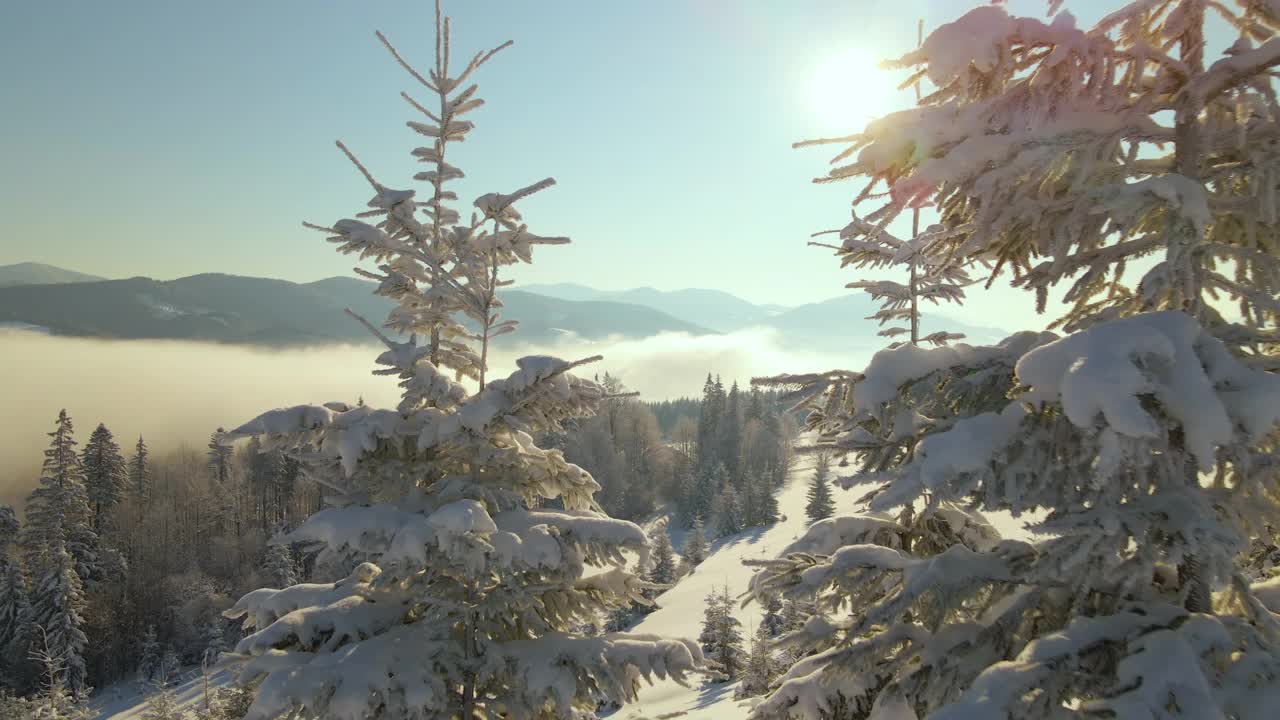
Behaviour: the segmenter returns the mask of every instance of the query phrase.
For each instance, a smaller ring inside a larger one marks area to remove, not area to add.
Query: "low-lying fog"
[[[0,393],[7,408],[0,416],[0,504],[18,501],[34,483],[59,408],[66,408],[75,423],[77,439],[82,445],[99,422],[105,422],[128,456],[141,433],[152,450],[162,452],[183,443],[200,448],[218,426],[232,427],[265,410],[288,405],[363,398],[373,406],[390,406],[397,397],[396,379],[370,375],[378,349],[373,346],[331,346],[277,350],[184,341],[121,341],[60,337],[20,330],[0,330]],[[491,366],[493,374],[500,377],[514,369],[514,357],[530,354],[550,354],[569,359],[603,353],[605,360],[589,368],[617,375],[647,400],[699,395],[708,371],[745,384],[751,376],[858,366],[867,358],[857,351],[840,358],[779,347],[773,331],[751,330],[724,335],[693,337],[681,334],[664,334],[644,339],[607,342],[563,341],[552,347],[529,347],[500,350]]]

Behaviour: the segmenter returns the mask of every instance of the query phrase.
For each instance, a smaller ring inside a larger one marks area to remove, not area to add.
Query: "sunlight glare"
[[[904,71],[882,69],[878,64],[884,59],[872,51],[859,48],[849,48],[828,54],[816,63],[807,75],[807,98],[818,129],[824,132],[854,132],[862,129],[868,121],[892,112],[908,108],[914,104],[914,95],[911,89],[898,90],[896,86],[908,76]]]

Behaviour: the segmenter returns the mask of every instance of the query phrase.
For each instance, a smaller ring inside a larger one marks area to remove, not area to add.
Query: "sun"
[[[883,59],[873,51],[859,48],[849,48],[833,52],[819,59],[807,74],[806,91],[808,110],[813,116],[816,127],[822,131],[847,133],[861,130],[868,121],[894,111],[905,109],[914,104],[914,92],[909,88],[900,91],[897,86],[907,77],[905,71],[887,70],[878,66]]]

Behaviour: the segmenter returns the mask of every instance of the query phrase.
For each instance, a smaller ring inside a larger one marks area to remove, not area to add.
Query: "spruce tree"
[[[141,720],[193,720],[193,715],[181,707],[174,692],[166,687],[159,687],[147,696],[146,707],[141,716]]]
[[[652,567],[649,573],[649,580],[655,584],[664,585],[672,585],[676,578],[676,567],[675,556],[665,524],[661,524],[654,532],[655,537],[651,537],[652,551]]]
[[[722,616],[724,609],[720,601],[720,595],[718,591],[713,589],[704,599],[704,618],[699,638],[699,642],[705,656],[712,658],[718,650],[720,637],[720,629],[723,623]]]
[[[82,456],[87,496],[92,514],[92,528],[100,537],[110,530],[114,510],[123,498],[127,482],[126,462],[110,430],[103,424],[99,424],[84,447]]]
[[[751,391],[748,403],[744,413],[744,423],[754,420],[760,420],[764,417],[765,411],[765,404],[763,394],[759,388],[753,385]]]
[[[913,218],[913,237],[905,239],[897,238],[880,224],[862,220],[854,213],[851,222],[838,232],[843,242],[838,246],[833,246],[844,265],[859,268],[881,269],[902,267],[906,282],[883,279],[854,281],[846,287],[862,289],[883,306],[868,319],[876,319],[880,325],[902,322],[906,327],[895,324],[877,333],[885,337],[906,337],[903,341],[918,346],[921,342],[939,345],[964,338],[963,334],[940,330],[926,334],[922,333],[920,305],[924,300],[938,305],[942,302],[961,303],[964,297],[963,286],[972,283],[966,270],[952,260],[946,245],[952,235],[941,225],[932,225],[923,233],[918,233],[919,216],[917,211]]]
[[[753,634],[745,665],[742,672],[742,681],[737,693],[737,697],[752,697],[762,695],[769,691],[777,674],[777,664],[769,643],[771,635],[762,624]]]
[[[695,516],[710,517],[714,510],[715,501],[721,490],[723,482],[727,476],[722,472],[723,466],[716,465],[700,469],[696,478],[694,495],[690,500],[692,510]]]
[[[835,509],[829,482],[830,468],[830,454],[822,452],[817,454],[814,473],[811,479],[807,494],[806,515],[810,522],[814,522],[833,516]]]
[[[18,559],[11,553],[21,529],[14,510],[11,506],[0,506],[0,686],[18,690],[25,685],[23,674],[24,662],[28,655],[32,629],[33,617],[25,580]]]
[[[26,523],[19,540],[23,553],[25,568],[38,586],[49,573],[59,572],[62,561],[58,554],[58,547],[69,553],[79,582],[97,579],[100,574],[98,559],[98,538],[92,527],[92,515],[85,486],[84,469],[76,452],[73,423],[66,411],[61,410],[54,431],[49,433],[51,446],[46,450],[39,485],[28,497],[25,511]]]
[[[216,484],[218,488],[226,488],[230,485],[233,450],[231,446],[222,441],[222,437],[225,433],[225,428],[219,427],[211,437],[207,446],[207,462],[211,478]]]
[[[66,655],[61,653],[49,640],[43,628],[37,628],[29,657],[39,668],[41,679],[41,692],[26,703],[30,713],[29,720],[92,720],[98,714],[89,709],[84,702],[84,690],[77,693],[67,685],[71,669]]]
[[[32,603],[32,623],[42,630],[44,651],[59,659],[62,668],[61,681],[71,696],[79,698],[88,692],[87,673],[84,659],[87,641],[83,628],[84,597],[82,580],[76,570],[76,563],[68,550],[62,523],[55,523],[46,536],[50,546],[46,554],[47,568],[42,577],[37,581]]]
[[[767,476],[758,473],[754,473],[749,476],[749,482],[754,483],[757,499],[757,515],[752,525],[771,525],[777,522],[779,518],[779,508],[777,499],[771,482]]]
[[[699,638],[704,654],[713,665],[713,678],[715,682],[728,682],[738,679],[742,673],[744,662],[740,622],[733,614],[733,601],[726,586],[721,592],[714,591],[707,596],[703,627]]]
[[[785,631],[792,628],[788,628],[788,619],[784,614],[784,603],[778,594],[766,594],[760,601],[763,612],[760,623],[760,627],[770,638],[779,636]]]
[[[138,679],[145,683],[151,683],[159,681],[161,665],[161,650],[154,625],[148,625],[143,635],[137,671]]]
[[[157,675],[157,684],[163,687],[179,681],[181,670],[181,661],[174,647],[170,644],[165,644],[161,653]]]
[[[762,500],[759,474],[754,472],[748,472],[741,486],[741,490],[739,494],[739,502],[741,509],[741,515],[744,527],[753,527],[765,524],[762,518]]]
[[[701,514],[695,515],[693,523],[686,536],[682,549],[682,557],[685,563],[691,568],[700,564],[706,557],[709,552],[709,547]]]
[[[689,527],[699,514],[697,506],[699,473],[696,468],[691,467],[683,476],[680,483],[678,500],[676,513],[682,526]]]
[[[753,718],[819,718],[838,701],[862,715],[914,714],[931,717],[1268,717],[1274,709],[1260,690],[1280,681],[1280,650],[1265,588],[1249,585],[1241,555],[1278,510],[1270,466],[1280,417],[1280,379],[1274,372],[1280,277],[1277,156],[1267,141],[1280,127],[1271,75],[1280,63],[1280,18],[1267,3],[1172,0],[1125,3],[1087,30],[1052,2],[1053,22],[1011,17],[1003,6],[984,5],[937,29],[919,49],[896,61],[937,86],[919,104],[833,142],[851,143],[828,179],[862,177],[870,182],[856,200],[881,203],[867,218],[882,228],[908,208],[931,204],[940,210],[946,254],[956,262],[991,261],[992,280],[1008,269],[1044,311],[1051,288],[1066,283],[1065,338],[1022,333],[994,347],[899,347],[877,353],[864,372],[791,378],[817,407],[826,445],[857,455],[869,514],[820,520],[755,578],[752,588],[814,602],[826,622],[811,621],[786,640],[808,653],[754,711]],[[1039,514],[1030,541],[1000,540],[974,509]],[[1222,57],[1206,63],[1208,11],[1240,34]],[[1147,257],[1135,282],[1123,272]]]
[[[724,537],[740,533],[744,528],[744,521],[740,499],[732,484],[728,484],[723,490],[716,503],[719,537]]]
[[[262,570],[271,588],[287,588],[298,583],[300,580],[292,551],[287,544],[273,543],[267,546],[263,552]]]
[[[765,429],[765,436],[773,440],[770,450],[765,459],[765,464],[762,470],[774,488],[780,487],[785,480],[787,469],[786,459],[787,441],[783,432],[783,424],[779,415],[772,407],[766,411],[763,421]]]
[[[335,583],[257,590],[242,597],[225,615],[243,619],[246,633],[233,652],[242,683],[262,683],[247,718],[376,714],[384,717],[586,717],[602,702],[632,701],[644,676],[683,678],[701,662],[696,644],[644,635],[587,635],[574,631],[642,597],[646,584],[625,565],[629,555],[646,556],[649,542],[639,526],[603,515],[592,497],[600,487],[589,474],[533,439],[561,429],[563,420],[590,415],[605,396],[601,386],[573,372],[596,357],[573,362],[542,356],[520,358],[510,376],[494,378],[490,368],[492,341],[516,326],[500,316],[503,268],[530,260],[534,246],[569,242],[529,232],[514,204],[555,184],[549,178],[508,193],[489,193],[477,198],[470,221],[454,209],[451,184],[463,175],[450,152],[474,127],[463,117],[483,104],[469,80],[505,44],[462,65],[453,61],[448,20],[437,13],[435,67],[420,74],[379,34],[391,55],[433,99],[431,108],[404,94],[419,119],[409,123],[428,143],[412,152],[427,168],[415,177],[429,184],[426,197],[384,185],[340,142],[339,147],[374,190],[365,219],[343,219],[319,228],[343,251],[374,260],[378,271],[358,269],[394,307],[381,326],[355,315],[384,347],[377,373],[398,376],[402,392],[397,408],[383,409],[337,402],[272,410],[229,432],[227,438],[261,436],[267,449],[291,454],[307,464],[307,476],[326,486],[337,505],[314,515],[280,540],[318,547],[320,562],[362,560],[348,577]],[[474,391],[450,378],[473,379]]]
[[[719,460],[717,442],[719,435],[720,409],[716,392],[716,383],[709,372],[704,384],[702,401],[699,407],[697,442],[698,467],[703,468],[710,468]]]
[[[216,618],[209,623],[205,633],[205,648],[202,654],[202,660],[205,665],[211,666],[217,663],[221,654],[227,650],[223,626],[223,622],[220,618]]]
[[[129,459],[128,478],[130,491],[140,506],[145,507],[150,503],[152,494],[152,481],[148,458],[149,454],[142,435],[140,435],[136,444],[133,456]]]
[[[742,421],[741,394],[736,380],[727,395],[723,414],[718,427],[719,459],[724,464],[730,479],[738,485],[741,492],[743,482],[740,465],[742,441]]]

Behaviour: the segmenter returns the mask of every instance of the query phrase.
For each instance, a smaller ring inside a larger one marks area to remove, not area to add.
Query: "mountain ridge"
[[[39,326],[56,334],[121,339],[183,339],[279,346],[372,341],[366,330],[343,313],[346,307],[377,322],[393,307],[389,300],[373,294],[373,282],[348,278],[328,278],[308,283],[216,273],[203,273],[164,282],[145,277],[60,284],[29,284],[0,288],[0,324]],[[695,335],[713,334],[710,330],[646,307],[603,301],[571,302],[511,289],[503,294],[504,316],[520,322],[520,331],[504,342],[546,343],[571,334],[591,341],[614,336],[641,338],[665,332],[683,332]]]
[[[107,279],[100,276],[79,272],[48,264],[36,262],[22,262],[0,266],[0,287],[7,287],[30,284],[62,284],[97,281]]]
[[[57,284],[41,283],[0,286],[0,323],[42,326],[57,334],[123,338],[176,338],[272,345],[296,345],[370,341],[368,334],[342,312],[347,307],[376,322],[392,308],[389,300],[372,294],[374,282],[340,275],[302,283],[273,278],[255,278],[224,273],[200,273],[164,282],[141,276],[118,280],[107,280],[37,263],[0,266],[0,277],[14,278],[29,268],[31,278],[63,277]],[[672,331],[701,336],[760,328],[776,332],[782,346],[827,351],[875,351],[887,342],[876,334],[881,329],[867,318],[878,306],[866,293],[850,292],[826,300],[789,307],[753,304],[726,291],[702,288],[662,291],[648,286],[623,290],[601,290],[577,283],[515,285],[501,294],[506,317],[520,321],[520,332],[502,339],[504,343],[547,343],[570,336],[597,341],[613,336],[635,339]],[[924,331],[945,330],[964,333],[970,343],[996,342],[1008,332],[973,322],[961,312],[952,314],[925,313],[921,320]]]

